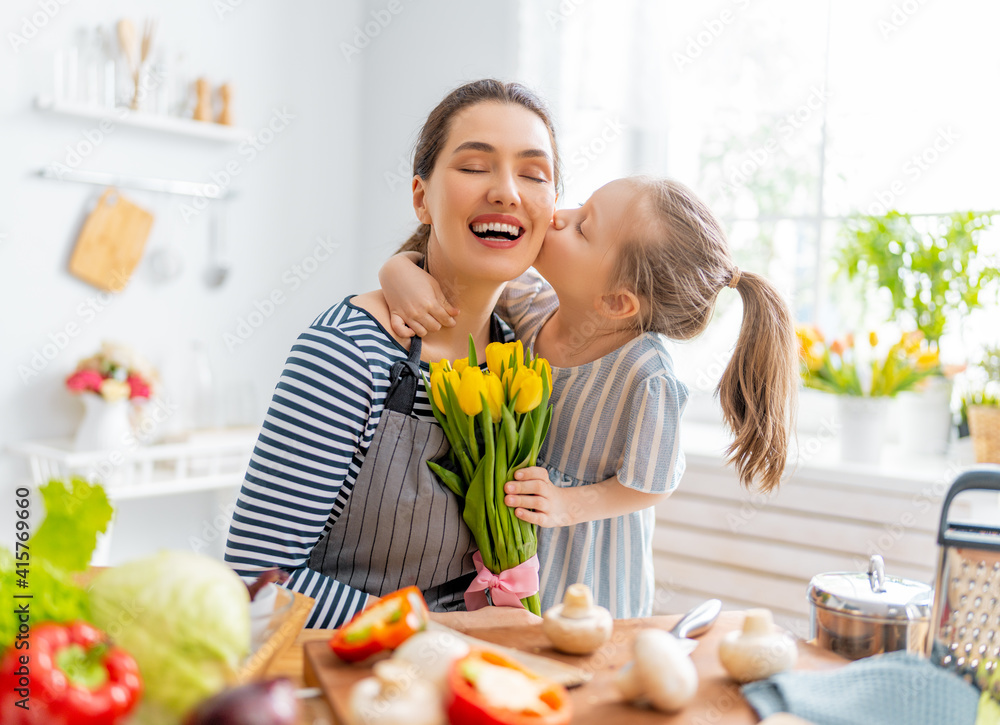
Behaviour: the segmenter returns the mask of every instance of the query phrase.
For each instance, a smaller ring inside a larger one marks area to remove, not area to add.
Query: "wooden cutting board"
[[[85,220],[69,263],[70,272],[76,277],[105,291],[119,292],[124,289],[142,255],[153,221],[153,215],[130,202],[114,188],[108,188],[101,196],[95,208]]]
[[[692,658],[699,674],[699,689],[695,700],[680,713],[670,716],[635,707],[622,701],[614,682],[617,671],[631,659],[632,645],[636,632],[649,627],[668,629],[678,620],[679,616],[665,616],[628,620],[616,620],[612,639],[594,654],[583,657],[561,654],[552,650],[539,625],[465,630],[466,634],[482,640],[552,658],[594,672],[592,681],[570,691],[574,709],[573,723],[600,725],[618,725],[710,723],[714,725],[752,725],[760,721],[740,693],[739,685],[729,678],[718,659],[718,646],[723,634],[741,628],[744,615],[740,612],[723,612],[715,626],[701,638]],[[358,680],[371,675],[371,666],[347,665],[336,660],[325,640],[304,643],[304,679],[307,686],[321,687],[338,723],[347,723],[348,701],[351,688]],[[831,652],[800,642],[797,670],[835,669],[849,663]]]

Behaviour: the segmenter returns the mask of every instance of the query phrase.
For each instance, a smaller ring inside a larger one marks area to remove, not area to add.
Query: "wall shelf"
[[[68,117],[98,121],[104,120],[117,125],[156,131],[176,136],[229,143],[237,143],[245,141],[253,135],[248,129],[157,114],[146,113],[122,107],[111,109],[78,104],[58,103],[47,97],[38,97],[35,101],[36,110],[47,113]]]
[[[6,449],[11,453],[28,459],[34,485],[40,485],[53,478],[66,479],[74,475],[103,484],[112,500],[129,500],[238,487],[241,483],[259,431],[256,427],[195,432],[185,441],[139,446],[126,450],[104,451],[75,451],[71,440],[25,441],[9,445]]]

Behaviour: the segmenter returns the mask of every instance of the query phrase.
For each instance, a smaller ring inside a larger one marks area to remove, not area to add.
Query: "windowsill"
[[[879,465],[841,461],[839,439],[834,433],[802,429],[798,434],[798,456],[793,449],[788,466],[791,478],[802,477],[847,487],[876,488],[894,492],[912,494],[926,489],[936,498],[944,494],[950,484],[961,471],[975,465],[970,438],[953,442],[947,454],[941,456],[917,455],[904,451],[900,444],[886,444]],[[721,422],[684,421],[681,426],[681,445],[686,457],[688,468],[697,467],[717,469],[724,465],[725,451],[732,438]],[[735,476],[734,469],[726,467]]]

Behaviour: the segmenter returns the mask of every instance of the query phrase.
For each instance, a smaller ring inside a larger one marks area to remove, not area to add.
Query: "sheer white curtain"
[[[798,319],[817,322],[833,333],[860,326],[861,306],[830,283],[830,257],[844,216],[855,212],[880,213],[890,207],[913,213],[944,213],[961,209],[989,210],[1000,207],[1000,184],[994,180],[1000,152],[995,130],[1000,113],[998,92],[1000,5],[992,0],[960,0],[946,4],[914,0],[877,1],[726,0],[704,3],[656,0],[543,0],[521,4],[520,76],[544,94],[556,111],[567,182],[562,204],[579,204],[599,185],[630,172],[671,176],[691,186],[724,221],[739,266],[767,275],[790,297]],[[736,337],[741,310],[734,295],[721,295],[716,320],[701,340],[681,346],[676,360],[684,378],[698,391],[711,392]]]

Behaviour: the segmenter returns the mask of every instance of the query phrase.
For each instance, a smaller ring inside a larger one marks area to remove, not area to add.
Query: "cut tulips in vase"
[[[486,603],[485,589],[489,589],[493,604],[514,606],[519,602],[532,613],[540,614],[537,579],[537,527],[518,518],[504,500],[504,487],[517,470],[534,465],[551,420],[550,396],[552,385],[551,369],[546,359],[526,354],[522,342],[488,344],[486,352],[487,371],[480,369],[474,344],[470,336],[469,358],[431,363],[430,378],[425,380],[434,413],[450,444],[450,467],[428,460],[428,465],[447,487],[463,500],[463,517],[478,544],[477,576],[465,597],[470,610]]]

